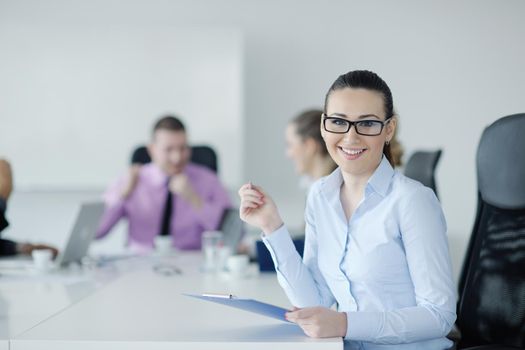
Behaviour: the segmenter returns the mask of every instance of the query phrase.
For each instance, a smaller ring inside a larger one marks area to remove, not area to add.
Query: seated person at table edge
[[[123,216],[129,221],[128,246],[138,252],[147,252],[153,248],[155,237],[159,235],[171,236],[172,246],[181,249],[200,249],[202,231],[218,229],[224,210],[231,207],[229,196],[214,172],[200,165],[189,163],[191,149],[188,145],[184,124],[176,117],[166,116],[156,122],[153,129],[151,142],[147,148],[153,162],[145,165],[133,165],[127,175],[122,177],[108,189],[104,196],[106,207],[96,238],[104,237]]]
[[[11,166],[6,160],[0,159],[0,232],[9,226],[9,224],[5,216],[5,214],[7,207],[7,203],[13,188]],[[54,256],[58,255],[58,251],[56,248],[42,244],[20,243],[5,239],[0,239],[0,256],[8,256],[20,254],[30,255],[34,249],[47,249],[51,250]]]

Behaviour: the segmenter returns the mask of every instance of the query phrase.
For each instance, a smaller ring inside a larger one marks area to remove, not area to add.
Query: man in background
[[[7,207],[7,203],[13,189],[13,178],[10,164],[5,159],[0,159],[0,233],[9,226],[8,222],[5,215]],[[0,256],[10,256],[20,254],[31,255],[32,251],[36,249],[47,249],[51,250],[54,256],[58,255],[58,251],[56,248],[42,244],[20,243],[5,239],[0,239]]]
[[[151,142],[148,146],[148,152],[153,162],[145,165],[133,165],[128,174],[109,187],[105,194],[106,209],[97,233],[97,238],[105,237],[121,218],[126,218],[129,224],[128,245],[133,251],[146,252],[154,248],[155,236],[169,236],[172,246],[181,249],[200,249],[202,231],[218,229],[225,209],[232,207],[229,196],[214,172],[205,167],[189,162],[191,150],[188,143],[184,125],[178,118],[171,116],[160,118],[154,125]]]

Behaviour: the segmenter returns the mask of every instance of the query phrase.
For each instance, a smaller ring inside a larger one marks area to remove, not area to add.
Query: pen
[[[223,298],[227,299],[231,299],[235,298],[235,296],[231,294],[219,294],[207,293],[203,293],[202,296],[206,297]]]

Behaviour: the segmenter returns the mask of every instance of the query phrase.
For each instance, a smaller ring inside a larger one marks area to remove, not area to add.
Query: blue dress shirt
[[[446,233],[446,223],[440,204],[432,190],[394,170],[384,156],[382,161],[366,185],[364,197],[350,219],[347,221],[340,199],[340,190],[343,180],[340,168],[316,182],[309,193],[305,215],[306,229],[304,260],[297,254],[287,229],[283,226],[263,239],[271,254],[276,267],[278,280],[294,306],[301,307],[323,306],[331,307],[336,303],[338,311],[346,312],[348,326],[345,341],[345,349],[447,349],[453,344],[446,336],[455,322],[456,300]]]

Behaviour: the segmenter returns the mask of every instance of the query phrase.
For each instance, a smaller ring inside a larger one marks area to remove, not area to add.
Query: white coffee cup
[[[37,270],[42,271],[46,271],[50,269],[52,265],[52,261],[53,253],[51,250],[47,249],[34,249],[31,254],[33,259],[33,261],[34,265]]]
[[[240,277],[241,277],[245,276],[248,268],[249,263],[249,259],[247,255],[233,255],[228,257],[227,262],[227,267],[230,272],[233,276]]]
[[[167,255],[173,252],[172,247],[172,241],[171,236],[156,236],[154,240],[155,248],[158,253],[162,255]]]

